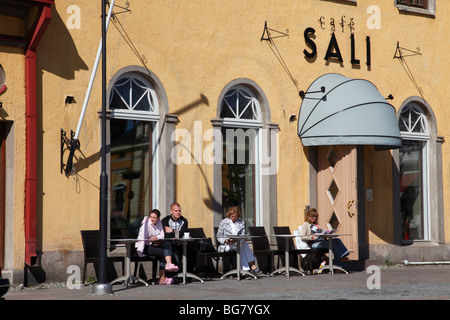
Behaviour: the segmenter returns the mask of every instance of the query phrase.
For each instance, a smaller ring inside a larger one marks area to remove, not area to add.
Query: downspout
[[[45,4],[40,3],[36,22],[31,31],[25,55],[25,79],[26,101],[26,156],[25,207],[25,263],[30,266],[36,262],[37,253],[36,248],[37,243],[36,230],[37,194],[37,183],[38,179],[37,172],[37,99],[36,76],[36,61],[37,57],[36,50],[39,43],[51,18],[51,3],[45,0]]]

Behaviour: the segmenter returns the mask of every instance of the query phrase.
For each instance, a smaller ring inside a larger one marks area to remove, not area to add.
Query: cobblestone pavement
[[[105,296],[93,294],[92,285],[83,286],[79,289],[69,289],[65,283],[43,284],[30,288],[25,288],[18,286],[13,286],[3,297],[4,301],[21,300],[107,300],[111,301],[122,300],[201,300],[240,301],[256,300],[263,301],[288,300],[434,300],[450,300],[450,265],[432,265],[430,266],[404,266],[384,267],[374,266],[374,270],[355,271],[348,274],[338,273],[334,275],[326,274],[312,275],[308,274],[304,277],[299,275],[292,275],[289,279],[284,275],[279,275],[272,277],[263,275],[256,279],[244,279],[239,282],[234,278],[208,280],[203,283],[195,280],[185,285],[179,284],[170,286],[152,285],[146,286],[139,284],[127,288],[121,284],[113,285],[113,294]]]

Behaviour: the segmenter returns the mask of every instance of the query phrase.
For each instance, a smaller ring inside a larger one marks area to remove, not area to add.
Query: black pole
[[[106,0],[102,0],[102,97],[101,142],[101,164],[100,187],[100,209],[99,228],[100,232],[99,247],[98,276],[98,281],[93,290],[95,294],[112,294],[112,285],[107,282],[107,220],[108,216],[107,212],[108,196],[108,175],[106,171]]]

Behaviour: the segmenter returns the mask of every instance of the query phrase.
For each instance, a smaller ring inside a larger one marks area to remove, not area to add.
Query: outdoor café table
[[[338,266],[334,266],[333,263],[333,255],[332,248],[333,248],[332,244],[333,238],[337,238],[336,237],[348,235],[349,234],[341,234],[343,235],[330,233],[328,234],[322,233],[318,233],[313,235],[318,236],[325,238],[327,238],[329,242],[329,249],[328,247],[329,255],[329,264],[323,267],[322,270],[326,270],[327,269],[329,270],[331,275],[334,275],[334,270],[339,270],[347,274],[349,273],[344,269]]]
[[[236,253],[236,269],[231,270],[224,274],[221,278],[222,280],[226,277],[230,275],[235,274],[237,275],[237,280],[240,281],[240,277],[241,273],[246,274],[253,277],[254,279],[258,279],[255,275],[248,271],[244,270],[241,269],[241,257],[240,253],[241,249],[241,241],[246,240],[253,238],[255,238],[258,236],[240,235],[230,235],[229,238],[235,240],[239,241],[238,242]]]
[[[186,284],[186,277],[194,278],[198,280],[203,283],[203,280],[196,275],[191,273],[187,272],[187,243],[193,241],[201,239],[202,238],[194,238],[188,237],[190,238],[181,237],[183,238],[166,238],[163,240],[168,241],[166,240],[173,241],[178,241],[182,242],[183,251],[182,264],[182,272],[177,274],[177,277],[182,277],[183,279],[183,284]]]
[[[290,271],[296,272],[305,276],[305,274],[299,270],[293,267],[290,267],[289,258],[290,260],[289,243],[289,239],[296,237],[296,235],[284,234],[280,234],[276,235],[267,235],[271,237],[275,237],[284,238],[285,240],[285,267],[282,267],[275,270],[269,275],[272,276],[276,273],[279,273],[286,272],[286,275],[289,279],[290,275]]]
[[[127,289],[129,287],[131,279],[132,280],[141,282],[147,286],[148,286],[148,283],[142,279],[138,277],[134,276],[132,276],[130,271],[131,267],[131,261],[132,245],[138,241],[140,241],[140,239],[109,239],[109,241],[114,242],[125,244],[126,250],[125,272],[125,276],[122,276],[117,278],[110,283],[113,284],[116,282],[125,281]]]

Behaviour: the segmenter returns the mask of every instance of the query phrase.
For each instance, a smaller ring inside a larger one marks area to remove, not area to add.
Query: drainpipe
[[[30,36],[27,40],[28,44],[25,55],[25,79],[26,101],[26,165],[25,198],[25,263],[30,266],[36,262],[37,255],[36,246],[37,242],[36,233],[36,217],[37,195],[37,120],[36,69],[36,61],[37,57],[36,50],[39,43],[51,18],[51,5],[54,1],[44,1],[38,3],[39,9],[37,19],[31,31]]]

